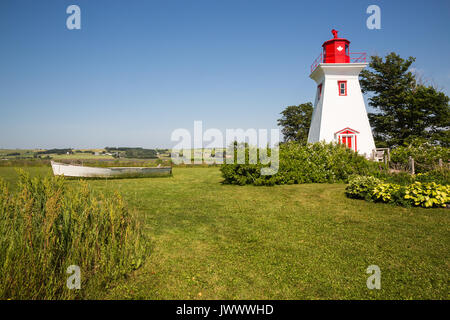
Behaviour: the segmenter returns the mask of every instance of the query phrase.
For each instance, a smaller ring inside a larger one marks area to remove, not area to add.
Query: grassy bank
[[[174,168],[174,176],[170,178],[103,180],[88,181],[89,185],[108,194],[119,191],[130,207],[136,209],[146,222],[146,231],[152,242],[152,252],[142,267],[125,280],[114,283],[111,289],[101,294],[102,298],[191,299],[322,299],[365,298],[388,299],[448,299],[450,244],[449,211],[445,209],[404,208],[349,199],[344,196],[345,184],[312,184],[266,187],[222,185],[219,168]],[[382,271],[381,290],[368,290],[366,268],[373,264],[378,265]],[[17,176],[13,168],[0,168],[0,175],[13,184]],[[50,168],[28,168],[33,176],[51,174]]]

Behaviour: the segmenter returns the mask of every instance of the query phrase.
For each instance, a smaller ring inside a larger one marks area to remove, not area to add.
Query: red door
[[[352,136],[343,136],[341,137],[343,138],[339,137],[339,142],[345,145],[349,148],[351,149],[352,147]]]
[[[343,144],[349,148],[357,152],[357,135],[360,133],[357,131],[349,128],[345,128],[335,133],[337,137],[338,143],[342,143]]]

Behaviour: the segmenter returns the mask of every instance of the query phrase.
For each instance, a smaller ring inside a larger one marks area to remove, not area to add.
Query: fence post
[[[412,173],[414,176],[415,172],[414,163],[414,159],[410,156],[409,157],[411,171],[411,175]]]

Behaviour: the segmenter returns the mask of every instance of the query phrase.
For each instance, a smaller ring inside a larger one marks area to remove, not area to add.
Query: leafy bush
[[[361,199],[370,200],[373,195],[373,191],[376,186],[382,182],[377,178],[369,176],[364,176],[354,175],[349,178],[348,184],[346,187],[345,192],[348,197],[357,199]]]
[[[396,172],[388,172],[386,171],[375,174],[378,178],[386,182],[398,184],[404,186],[411,184],[417,181],[422,182],[433,182],[444,185],[450,184],[450,170],[444,167],[413,175],[408,172],[404,171]]]
[[[279,152],[279,170],[275,175],[269,176],[264,176],[260,174],[260,170],[265,166],[260,163],[254,164],[248,164],[248,155],[249,151],[246,147],[246,164],[225,164],[221,166],[222,175],[224,179],[224,183],[243,185],[247,184],[262,185],[287,184],[314,183],[327,183],[347,181],[350,175],[354,174],[367,175],[379,175],[382,168],[381,164],[369,161],[343,145],[332,143],[327,144],[322,142],[318,143],[303,145],[296,142],[289,142],[281,145]]]
[[[450,170],[446,168],[441,168],[443,169],[437,169],[433,170],[423,173],[418,173],[415,177],[415,181],[424,182],[434,182],[438,184],[446,185],[450,185]]]
[[[406,207],[413,206],[419,206],[427,208],[432,207],[445,207],[450,201],[450,185],[440,185],[433,182],[427,183],[415,182],[406,186],[402,186],[394,183],[387,183],[373,177],[365,176],[352,176],[346,188],[346,195],[351,198],[362,199],[370,201],[376,201],[404,206]]]
[[[0,179],[0,299],[58,299],[85,298],[90,296],[90,292],[94,292],[108,287],[109,282],[140,266],[148,252],[148,243],[145,239],[140,223],[135,215],[128,211],[119,194],[107,199],[103,194],[94,194],[83,181],[70,187],[66,186],[64,179],[60,177],[40,179],[36,178],[32,179],[21,171],[17,193],[10,193],[5,182]],[[69,290],[66,286],[68,275],[66,271],[69,265],[78,265],[81,270],[81,290]]]
[[[395,184],[391,183],[378,183],[373,190],[373,199],[382,201],[387,203],[394,202],[395,198],[393,198],[393,194],[397,193],[400,189],[400,185]]]
[[[405,168],[409,167],[409,157],[414,158],[415,164],[415,173],[423,173],[435,169],[438,165],[440,158],[447,167],[450,156],[450,148],[430,144],[425,142],[416,141],[407,146],[401,146],[397,147],[391,151],[391,162]]]
[[[427,183],[416,182],[406,188],[405,197],[406,199],[410,199],[414,204],[416,206],[427,207],[445,207],[450,200],[450,186],[445,186],[439,185],[433,182]]]
[[[415,176],[410,174],[409,172],[405,172],[401,171],[403,172],[390,172],[392,173],[387,172],[382,175],[379,176],[380,179],[386,182],[391,183],[402,185],[408,185],[414,182],[415,182]]]

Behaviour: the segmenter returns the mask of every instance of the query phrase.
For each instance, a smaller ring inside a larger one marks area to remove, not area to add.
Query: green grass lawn
[[[343,184],[313,184],[265,187],[222,185],[219,168],[174,168],[173,178],[159,178],[106,180],[89,180],[91,187],[110,193],[117,189],[123,194],[129,206],[145,216],[147,231],[151,237],[153,251],[143,266],[121,282],[113,283],[108,291],[98,293],[98,298],[171,299],[410,299],[449,299],[450,251],[450,211],[445,209],[402,208],[345,198]],[[373,263],[381,268],[381,290],[369,290],[366,286],[366,268]],[[17,176],[13,168],[0,168],[0,175],[13,184]],[[52,174],[50,168],[25,168],[34,175]]]

